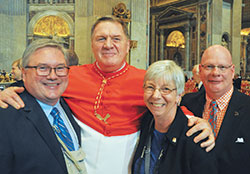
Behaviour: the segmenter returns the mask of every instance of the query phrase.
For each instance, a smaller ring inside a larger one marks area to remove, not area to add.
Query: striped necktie
[[[53,128],[57,136],[61,139],[64,144],[68,149],[69,151],[73,151],[75,150],[72,139],[67,128],[66,127],[61,117],[60,118],[60,113],[58,109],[55,107],[54,107],[51,112],[50,114],[52,115],[54,119],[53,124]]]
[[[215,137],[216,137],[216,131],[215,133],[217,120],[217,115],[216,115],[218,111],[218,107],[217,104],[215,100],[212,100],[210,104],[211,112],[210,110],[209,118],[209,122],[211,126]]]

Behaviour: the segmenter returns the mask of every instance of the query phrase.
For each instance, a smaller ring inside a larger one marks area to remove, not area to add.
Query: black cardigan
[[[185,134],[189,128],[187,125],[187,118],[179,107],[178,107],[177,111],[176,116],[166,135],[165,142],[164,142],[167,147],[166,152],[161,159],[159,169],[159,174],[213,174],[217,173],[216,160],[212,151],[208,153],[200,147],[200,144],[194,144],[193,139],[198,133],[188,138]],[[140,139],[133,161],[132,169],[132,173],[135,174],[133,170],[134,170],[136,160],[141,157],[142,152],[147,140],[148,136],[149,129],[149,125],[153,117],[151,113],[147,113],[143,119],[141,125],[141,130]]]

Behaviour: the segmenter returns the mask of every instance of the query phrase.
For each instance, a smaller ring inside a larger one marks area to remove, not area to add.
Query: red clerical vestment
[[[94,64],[71,67],[69,74],[69,82],[67,90],[65,91],[63,95],[66,101],[72,110],[74,115],[82,122],[97,131],[106,136],[114,136],[125,135],[137,132],[139,128],[139,120],[146,110],[146,107],[143,100],[143,79],[145,74],[145,70],[141,70],[127,64],[120,70],[114,73],[104,73]]]

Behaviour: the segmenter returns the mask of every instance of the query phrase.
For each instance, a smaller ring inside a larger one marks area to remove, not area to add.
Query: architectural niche
[[[183,35],[180,31],[176,30],[174,31],[172,31],[169,35],[167,39],[166,46],[169,47],[176,47],[185,48],[185,39]]]
[[[33,33],[35,34],[33,35],[46,36],[53,36],[64,37],[68,37],[70,34],[69,27],[65,20],[58,16],[50,15],[49,16],[45,16],[40,19],[37,22],[34,27]]]
[[[156,52],[155,54],[156,60],[168,59],[176,61],[181,67],[185,69],[189,69],[190,60],[190,53],[191,43],[192,33],[191,35],[192,29],[193,22],[192,22],[194,13],[189,12],[170,6],[164,10],[159,13],[152,18],[154,26],[151,26],[152,32],[156,31],[156,35],[151,35],[152,39],[151,46],[156,47]],[[167,44],[167,37],[172,37],[172,43],[176,43],[180,41],[180,38],[176,36],[184,36],[182,44]],[[180,35],[176,35],[179,31]],[[175,37],[171,36],[175,33]]]
[[[75,40],[74,29],[74,4],[71,2],[61,1],[56,2],[62,4],[59,6],[53,6],[53,3],[46,2],[40,1],[41,2],[29,3],[29,14],[27,34],[28,43],[29,43],[38,38],[50,38],[55,40],[63,44],[67,48],[74,49],[74,38]]]

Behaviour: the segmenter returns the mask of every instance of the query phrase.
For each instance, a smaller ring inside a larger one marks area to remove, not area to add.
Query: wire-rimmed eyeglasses
[[[163,95],[167,95],[171,93],[173,91],[177,89],[178,88],[170,89],[166,87],[158,88],[153,87],[155,86],[149,85],[145,85],[144,88],[144,92],[146,92],[148,94],[152,94],[157,90]]]
[[[232,67],[232,64],[227,66],[223,65],[219,65],[215,66],[217,65],[206,64],[205,65],[201,65],[204,69],[208,71],[212,71],[214,68],[218,68],[221,72],[224,72],[228,69]]]
[[[47,65],[38,65],[36,66],[25,66],[25,68],[35,68],[37,73],[37,75],[42,76],[47,76],[51,73],[52,69],[56,72],[55,73],[58,77],[62,77],[67,76],[70,68],[64,65],[58,65],[58,66],[53,68]]]

